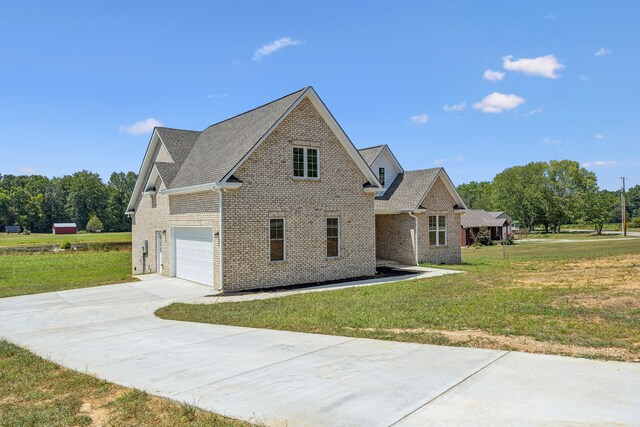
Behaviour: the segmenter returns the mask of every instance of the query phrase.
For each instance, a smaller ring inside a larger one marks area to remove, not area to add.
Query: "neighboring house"
[[[378,192],[391,193],[391,182],[384,188],[361,154],[353,145],[314,90],[309,87],[211,126],[201,132],[163,128],[154,129],[127,211],[132,219],[133,246],[132,267],[134,274],[156,272],[214,286],[225,291],[234,291],[328,281],[375,275],[377,243],[386,241],[383,229],[377,229],[378,200],[373,199]],[[440,203],[433,212],[444,217],[443,228],[455,226],[456,233],[447,232],[437,252],[445,254],[455,242],[457,254],[431,258],[436,262],[459,262],[459,215],[453,211],[456,205],[465,207],[444,172],[439,169],[422,188],[422,195],[405,206],[412,212],[394,212],[387,215],[401,218],[399,232],[407,234],[397,241],[401,245],[410,244],[412,230],[419,226],[418,238],[427,241],[428,207]],[[428,259],[427,246],[418,246],[418,257],[407,257],[399,249],[397,261],[414,264]],[[395,160],[389,173],[395,183],[402,168]],[[407,225],[405,218],[414,221],[413,216],[420,218]],[[387,250],[385,258],[395,255]]]
[[[59,235],[64,234],[77,234],[77,227],[75,223],[54,223],[52,227],[52,230],[53,234]]]
[[[482,210],[467,210],[462,217],[461,224],[461,245],[466,246],[473,243],[473,235],[478,234],[481,228],[485,228],[490,231],[492,241],[498,241],[504,239],[507,234],[511,232],[512,224],[512,218],[505,212],[489,212]]]
[[[398,261],[404,264],[413,265],[425,262],[437,264],[447,264],[460,263],[461,257],[459,234],[461,213],[466,207],[458,192],[443,168],[437,168],[409,171],[403,169],[387,145],[361,149],[361,153],[374,172],[378,174],[379,181],[384,181],[384,190],[378,193],[374,202],[374,208],[376,219],[376,254],[378,258]]]

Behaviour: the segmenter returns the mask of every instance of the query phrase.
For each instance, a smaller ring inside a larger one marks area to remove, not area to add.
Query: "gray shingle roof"
[[[168,188],[178,188],[218,182],[239,163],[242,159],[293,104],[298,100],[306,88],[267,104],[211,126],[199,133],[193,145],[170,185],[166,184]]]
[[[436,179],[442,168],[428,169],[409,171],[399,174],[397,176],[383,195],[375,198],[374,207],[377,210],[399,211],[419,208],[426,193]]]
[[[482,210],[473,210],[467,209],[461,217],[461,223],[462,227],[466,228],[489,227],[499,227],[504,225],[507,219],[503,218],[497,218],[493,215],[496,212],[489,212]]]
[[[187,157],[201,133],[202,132],[197,131],[174,129],[162,127],[158,127],[156,130],[168,151],[176,164],[181,165]]]
[[[371,166],[374,161],[382,151],[384,149],[385,145],[378,145],[380,146],[371,147],[360,149],[358,150],[368,165]]]

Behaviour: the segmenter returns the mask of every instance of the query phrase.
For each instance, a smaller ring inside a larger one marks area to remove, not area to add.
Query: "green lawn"
[[[40,253],[25,255],[0,255],[0,297],[46,292],[131,281],[131,251],[71,251],[57,253]]]
[[[142,391],[123,387],[98,379],[92,376],[66,369],[5,341],[0,341],[0,426],[7,426],[167,426],[242,426],[248,424],[196,409],[194,406],[174,402],[150,395]]]
[[[561,226],[561,230],[575,229],[576,230],[583,230],[591,228],[591,227],[585,225],[575,224],[569,224]],[[604,231],[621,231],[621,223],[607,223],[603,228]],[[640,231],[640,228],[632,228],[628,226],[627,231]]]
[[[518,235],[516,240],[525,239],[531,239],[554,240],[564,239],[569,240],[581,240],[604,239],[619,239],[624,237],[619,235],[603,234],[598,236],[596,232],[577,232],[563,231],[560,233],[542,233],[540,232]]]
[[[54,235],[50,233],[44,234],[38,234],[34,233],[29,235],[11,234],[0,233],[0,247],[9,246],[51,244],[59,244],[65,242],[75,243],[98,242],[104,243],[109,242],[131,242],[131,232],[110,232],[108,233],[84,233],[72,235]]]
[[[629,240],[570,243],[524,243],[506,248],[498,246],[479,249],[463,249],[464,264],[452,267],[467,273],[430,279],[326,292],[303,294],[267,300],[209,305],[173,304],[157,311],[162,318],[190,321],[403,341],[494,348],[640,362],[640,239]]]

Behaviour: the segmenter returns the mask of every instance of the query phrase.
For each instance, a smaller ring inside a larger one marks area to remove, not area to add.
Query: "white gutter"
[[[219,290],[222,291],[223,289],[223,265],[224,267],[223,260],[223,202],[222,191],[219,191],[219,259],[219,269],[220,285]]]
[[[408,215],[413,218],[414,218],[415,222],[415,253],[416,265],[419,265],[419,224],[418,219],[414,214],[412,211],[407,211]]]
[[[187,194],[199,192],[212,191],[219,191],[225,188],[233,189],[241,187],[243,183],[239,182],[234,182],[230,183],[226,182],[219,182],[217,183],[210,183],[178,188],[171,189],[167,189],[160,191],[160,194]]]

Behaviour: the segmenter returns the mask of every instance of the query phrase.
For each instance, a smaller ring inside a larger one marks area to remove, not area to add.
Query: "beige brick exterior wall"
[[[460,230],[460,214],[454,212],[453,207],[456,203],[443,182],[439,177],[425,198],[421,206],[427,209],[427,212],[414,214],[418,219],[418,235],[419,263],[448,264],[461,263]],[[397,261],[403,264],[415,265],[415,235],[416,221],[407,214],[403,213],[392,215],[376,215],[376,249],[378,257]],[[430,246],[428,238],[428,219],[430,215],[445,215],[447,227],[447,244],[443,246]]]
[[[425,198],[421,205],[428,211],[419,215],[419,258],[421,263],[426,262],[436,264],[457,264],[461,262],[460,227],[460,214],[454,212],[453,208],[456,204],[455,199],[450,194],[441,178],[438,178]],[[446,216],[447,234],[447,244],[444,246],[430,246],[428,240],[428,219],[429,215],[444,215]]]
[[[375,272],[375,241],[373,203],[373,193],[364,193],[362,186],[367,180],[308,99],[303,100],[234,174],[244,183],[239,189],[223,192],[224,289],[228,291],[326,281],[351,277],[372,276]],[[317,181],[292,178],[292,146],[309,146],[319,148],[320,177]],[[271,262],[269,258],[269,218],[285,218],[285,262]],[[340,221],[340,257],[326,258],[326,217],[338,217]]]
[[[211,226],[214,234],[214,286],[219,287],[218,267],[219,254],[219,240],[215,235],[219,230],[219,194],[211,191],[184,195],[139,195],[133,216],[132,235],[132,274],[152,273],[156,272],[157,262],[156,243],[156,231],[165,231],[162,235],[162,275],[171,276],[171,239],[172,227],[183,226]],[[153,154],[157,160],[170,162],[171,158],[165,148],[160,144]],[[143,265],[142,243],[144,240],[148,240],[148,253],[144,260],[144,272]],[[155,185],[158,192],[166,188],[159,178]]]
[[[415,219],[406,214],[402,214],[393,214],[376,215],[375,221],[376,231],[376,256],[385,259],[394,260],[407,265],[415,265]]]

